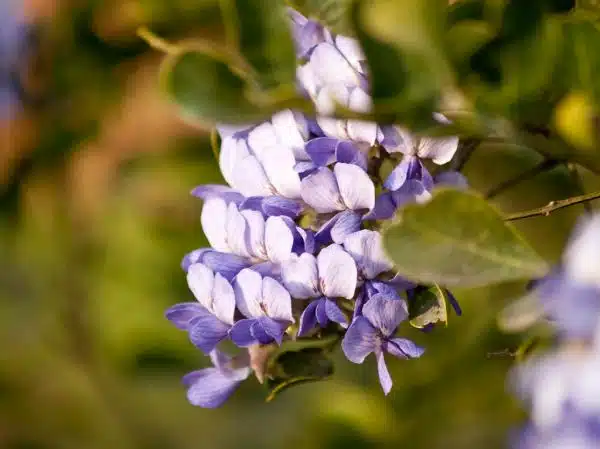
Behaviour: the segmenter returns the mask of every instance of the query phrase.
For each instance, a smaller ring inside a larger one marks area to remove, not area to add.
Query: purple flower
[[[246,354],[233,358],[217,350],[213,350],[209,355],[214,366],[189,373],[182,380],[184,384],[188,387],[187,396],[189,402],[193,405],[205,408],[216,408],[221,406],[250,374],[251,370],[249,366],[249,358]]]
[[[353,257],[358,269],[358,281],[361,288],[357,296],[354,312],[354,318],[361,314],[362,308],[365,302],[375,295],[382,295],[386,298],[400,300],[397,288],[404,289],[415,287],[413,283],[399,282],[400,278],[396,277],[388,281],[378,280],[379,275],[392,269],[393,265],[385,253],[383,247],[382,237],[380,233],[372,230],[362,230],[347,236],[344,241],[344,249]]]
[[[296,158],[303,160],[309,160],[304,150],[304,143],[307,133],[306,123],[301,116],[289,111],[284,111],[275,115],[272,120],[243,130],[219,127],[223,139],[219,159],[220,167],[223,175],[228,184],[246,196],[261,196],[280,195],[286,198],[296,199],[300,197],[300,179],[294,168],[296,164]]]
[[[334,112],[337,103],[357,112],[370,112],[372,105],[371,99],[367,92],[367,80],[365,75],[364,64],[365,58],[357,42],[353,39],[337,35],[333,41],[318,44],[312,51],[308,63],[298,69],[298,77],[301,84],[315,103],[318,111],[323,116],[317,117],[317,123],[326,136],[359,142],[371,146],[376,142],[380,132],[379,127],[374,123],[357,120],[338,120],[326,117]]]
[[[331,39],[331,36],[328,30],[316,21],[310,20],[298,12],[291,8],[288,8],[292,26],[292,33],[296,47],[297,54],[298,58],[307,58],[314,46]]]
[[[459,137],[420,137],[413,134],[401,127],[387,127],[384,133],[383,145],[389,153],[400,152],[407,156],[415,156],[421,159],[431,159],[436,165],[443,165],[450,161],[458,149]],[[434,117],[438,122],[445,124],[451,123],[441,114],[435,112]]]
[[[303,336],[317,325],[324,327],[331,321],[344,325],[348,323],[347,319],[334,300],[340,298],[350,299],[354,297],[357,281],[357,269],[354,260],[340,245],[333,244],[321,250],[317,257],[307,253],[302,254],[289,260],[282,265],[282,281],[294,299],[315,299],[308,304],[301,316],[298,336]]]
[[[207,354],[214,350],[218,343],[228,337],[229,331],[234,322],[235,306],[236,302],[233,287],[221,274],[215,273],[205,265],[196,263],[190,266],[187,272],[188,286],[199,303],[185,303],[177,304],[167,310],[166,317],[179,328],[188,331],[193,344]]]
[[[328,137],[318,137],[307,142],[305,149],[312,161],[312,165],[304,165],[304,173],[309,171],[314,171],[317,167],[321,167],[329,165],[335,162],[339,162],[353,164],[358,166],[366,172],[367,168],[367,158],[365,152],[360,149],[354,142],[348,140],[344,140]]]
[[[512,438],[511,445],[514,449],[595,449],[599,447],[600,437],[600,421],[587,419],[572,414],[572,415],[558,426],[544,432],[532,425],[527,426]]]
[[[342,342],[342,348],[349,361],[361,364],[369,354],[375,353],[380,383],[386,396],[392,388],[392,380],[388,371],[384,357],[385,352],[403,359],[420,357],[425,351],[409,340],[401,338],[393,337],[400,323],[408,317],[408,311],[405,301],[388,299],[379,295],[375,295],[364,305],[361,316],[356,317],[348,329]]]
[[[365,171],[356,165],[345,163],[338,163],[333,167],[333,171],[325,167],[321,167],[302,180],[302,199],[319,214],[332,213],[336,214],[322,226],[315,237],[318,242],[325,243],[332,241],[340,244],[346,236],[359,230],[364,213],[373,208],[375,201],[375,186]]]
[[[248,209],[242,210],[232,202],[228,203],[221,198],[213,197],[206,200],[202,211],[201,220],[204,232],[213,249],[220,252],[234,254],[249,259],[252,264],[266,263],[271,264],[278,264],[289,258],[293,252],[300,253],[305,251],[310,242],[311,235],[302,229],[296,226],[293,220],[286,216],[274,216],[266,217],[259,211]]]
[[[230,337],[235,344],[241,347],[247,347],[255,343],[266,344],[274,341],[281,344],[286,328],[295,321],[292,315],[290,294],[279,282],[268,276],[263,277],[257,272],[250,269],[244,269],[236,277],[234,285],[237,307],[246,318],[236,322],[230,332]]]

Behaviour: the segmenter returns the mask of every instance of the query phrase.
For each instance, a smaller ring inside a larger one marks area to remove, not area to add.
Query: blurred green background
[[[208,363],[181,332],[168,324],[162,312],[173,303],[192,300],[179,264],[184,252],[206,245],[199,222],[201,204],[188,193],[197,184],[222,181],[208,143],[208,131],[183,123],[158,90],[156,77],[160,56],[135,37],[136,27],[143,24],[172,39],[220,33],[218,10],[211,0],[26,0],[23,21],[36,26],[35,46],[23,74],[29,99],[0,122],[0,447],[8,449],[84,449],[357,448],[504,448],[507,430],[523,417],[519,406],[506,390],[505,377],[514,360],[501,353],[515,349],[521,338],[499,334],[495,324],[496,313],[523,291],[521,283],[455,293],[464,308],[464,317],[450,319],[450,325],[425,335],[406,328],[406,333],[428,349],[423,359],[408,362],[394,361],[389,365],[395,382],[391,395],[384,397],[378,384],[374,359],[355,366],[336,353],[336,373],[330,381],[292,388],[267,405],[263,388],[252,378],[219,410],[203,410],[187,404],[180,376]],[[588,173],[581,172],[581,185],[562,167],[499,195],[497,204],[505,210],[514,211],[540,206],[548,202],[600,186]],[[479,148],[465,168],[473,187],[483,191],[538,162],[538,156],[522,148],[489,145]],[[568,232],[582,208],[577,207],[518,223],[540,252],[550,260],[557,260]]]

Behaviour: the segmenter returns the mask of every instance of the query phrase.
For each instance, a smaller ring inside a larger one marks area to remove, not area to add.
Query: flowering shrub
[[[600,443],[599,287],[600,223],[598,216],[584,221],[566,251],[562,264],[552,270],[510,222],[599,198],[598,192],[561,200],[530,211],[503,214],[487,200],[504,189],[557,165],[579,166],[600,174],[600,156],[597,152],[597,86],[586,74],[600,63],[598,56],[584,51],[599,34],[588,9],[571,1],[507,1],[461,0],[448,4],[438,0],[293,2],[298,9],[285,8],[282,2],[229,0],[222,4],[229,46],[201,41],[172,46],[145,32],[147,39],[168,53],[162,72],[163,86],[186,118],[216,125],[213,144],[226,185],[202,185],[191,192],[203,201],[201,224],[211,247],[194,250],[181,263],[196,301],[173,305],[166,317],[188,334],[192,343],[212,360],[214,366],[186,375],[190,403],[209,408],[220,406],[251,373],[269,388],[269,400],[289,385],[326,378],[334,371],[327,354],[339,345],[349,362],[360,363],[374,353],[382,390],[388,395],[393,383],[386,364],[390,358],[411,359],[423,356],[426,349],[401,336],[408,325],[427,332],[448,321],[448,304],[459,316],[462,310],[450,289],[534,279],[525,298],[508,307],[499,320],[504,330],[524,330],[547,335],[558,348],[515,368],[516,389],[532,404],[532,423],[514,438],[515,448],[593,448]],[[491,191],[485,198],[471,190],[461,171],[471,153],[485,140],[499,140],[534,149],[544,157],[540,165]],[[231,358],[221,350],[227,344],[237,352]],[[548,39],[561,49],[548,54]],[[560,74],[563,83],[550,82]]]

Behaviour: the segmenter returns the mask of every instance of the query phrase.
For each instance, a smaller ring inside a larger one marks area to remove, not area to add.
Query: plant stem
[[[600,192],[593,192],[593,193],[567,198],[562,200],[552,201],[545,206],[527,211],[520,212],[506,215],[505,218],[506,221],[511,221],[533,217],[538,216],[547,216],[551,213],[559,209],[579,204],[582,204],[600,198]]]
[[[468,161],[475,150],[481,142],[481,140],[477,138],[471,138],[467,139],[461,140],[459,147],[453,159],[450,163],[450,169],[454,171],[462,171],[462,170]]]
[[[504,181],[488,191],[485,195],[486,200],[487,199],[493,198],[506,190],[522,182],[532,178],[544,172],[552,169],[561,163],[559,161],[551,159],[547,159],[533,167],[515,176]]]

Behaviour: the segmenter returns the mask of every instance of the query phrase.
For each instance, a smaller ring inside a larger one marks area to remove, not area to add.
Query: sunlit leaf
[[[419,291],[411,300],[409,308],[410,316],[410,324],[415,327],[420,329],[432,324],[441,322],[447,324],[448,319],[447,306],[448,299],[447,294],[444,290],[435,284],[433,287]]]
[[[478,195],[470,192],[446,189],[441,189],[435,192],[431,201],[423,205],[410,205],[399,211],[396,222],[386,229],[384,237],[386,250],[400,273],[410,279],[423,283],[438,283],[442,285],[471,287],[512,280],[533,278],[544,275],[548,269],[547,265],[526,242],[511,224],[506,223],[496,209]]]

